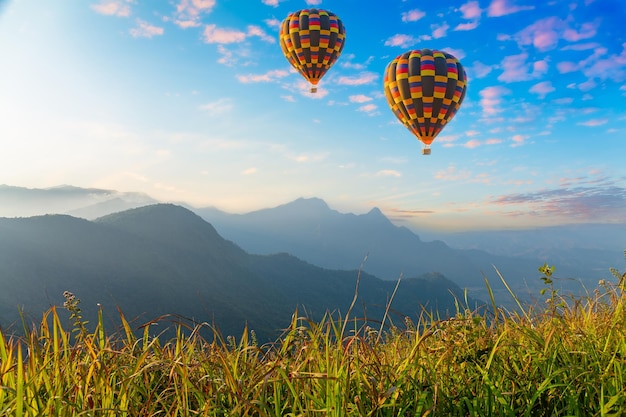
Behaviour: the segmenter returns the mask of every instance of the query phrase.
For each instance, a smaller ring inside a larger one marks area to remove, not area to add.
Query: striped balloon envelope
[[[430,154],[430,146],[435,138],[455,115],[462,103],[466,94],[467,80],[465,71],[459,60],[452,55],[442,51],[426,49],[405,52],[394,59],[387,66],[384,75],[384,90],[387,101],[395,116],[425,145],[422,154]]]
[[[324,75],[339,57],[344,47],[345,35],[345,29],[341,20],[333,13],[319,9],[304,9],[292,13],[284,19],[280,27],[279,42],[285,56],[293,67],[312,85],[311,92],[317,92],[316,86]]]

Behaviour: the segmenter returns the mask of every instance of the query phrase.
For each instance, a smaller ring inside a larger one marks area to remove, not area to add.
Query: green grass
[[[123,326],[119,333],[106,334],[101,315],[92,332],[82,319],[77,299],[67,293],[65,306],[70,312],[70,323],[64,326],[55,308],[45,312],[40,323],[21,337],[6,335],[0,336],[0,416],[31,416],[461,416],[626,416],[626,276],[612,270],[617,282],[605,282],[586,297],[566,298],[554,290],[544,265],[548,288],[545,307],[526,307],[513,313],[494,306],[474,312],[460,304],[456,316],[444,321],[425,312],[416,324],[407,319],[404,327],[382,326],[376,329],[360,324],[360,320],[329,313],[317,322],[294,313],[290,326],[275,343],[259,346],[252,330],[245,330],[239,338],[224,337],[214,328],[211,342],[201,337],[202,326],[189,330],[180,325],[174,338],[167,340],[149,336],[152,324],[145,325],[137,336],[120,311]]]

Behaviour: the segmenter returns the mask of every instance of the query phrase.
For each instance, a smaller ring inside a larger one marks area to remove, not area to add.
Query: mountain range
[[[310,198],[244,214],[231,214],[212,208],[186,207],[213,225],[221,236],[233,242],[249,253],[263,255],[287,253],[312,264],[328,269],[353,270],[360,267],[366,257],[362,270],[385,280],[395,280],[400,276],[415,276],[436,271],[466,289],[477,298],[487,299],[483,275],[487,277],[502,304],[511,300],[495,271],[495,265],[519,296],[535,297],[542,285],[537,268],[545,262],[556,266],[557,285],[575,292],[594,287],[599,279],[610,278],[609,267],[622,268],[624,261],[623,251],[626,246],[626,224],[594,224],[547,227],[530,230],[479,231],[459,233],[442,233],[424,232],[430,241],[423,240],[415,231],[391,222],[377,207],[364,214],[341,213],[331,209],[322,199]],[[10,212],[15,216],[28,205],[31,214],[63,213],[92,220],[103,215],[156,202],[145,194],[62,186],[43,190],[0,186],[0,206],[5,214]],[[17,198],[24,199],[22,205],[11,205]]]
[[[136,326],[165,315],[215,324],[224,334],[239,335],[246,324],[265,340],[276,338],[298,308],[312,318],[318,318],[327,311],[346,313],[355,293],[356,283],[359,276],[358,301],[352,315],[376,323],[380,321],[396,284],[353,269],[348,271],[324,269],[287,254],[259,255],[249,254],[232,242],[221,237],[213,226],[186,208],[169,204],[157,204],[115,213],[91,221],[66,215],[48,215],[19,218],[0,218],[0,322],[4,328],[14,328],[19,319],[18,306],[34,322],[51,305],[62,305],[64,291],[72,291],[80,300],[84,316],[93,323],[99,305],[103,310],[108,323],[116,323],[117,306]],[[463,298],[463,290],[441,275],[431,273],[402,279],[392,303],[392,319],[401,321],[405,315],[415,318],[425,309],[446,316],[455,313],[455,296]]]

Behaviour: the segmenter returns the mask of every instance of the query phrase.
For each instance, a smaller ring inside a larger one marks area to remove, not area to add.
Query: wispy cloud
[[[513,144],[511,144],[511,147],[516,147],[524,145],[526,141],[529,137],[526,135],[517,134],[512,137]]]
[[[498,17],[515,13],[522,11],[530,10],[534,9],[534,6],[521,6],[515,5],[513,0],[493,0],[488,7],[487,12],[488,17]]]
[[[372,103],[368,104],[361,106],[357,109],[358,111],[366,113],[370,115],[374,115],[376,112],[378,108],[379,107],[375,104]]]
[[[501,106],[502,96],[507,95],[511,93],[511,91],[501,86],[492,86],[484,89],[479,92],[481,98],[479,103],[482,108],[483,115],[486,117],[492,116],[502,112],[504,110]]]
[[[349,96],[349,101],[355,103],[363,103],[368,102],[373,100],[371,97],[361,94],[357,95],[353,95]]]
[[[247,34],[249,36],[254,36],[258,37],[262,40],[269,43],[275,43],[277,39],[273,36],[268,35],[263,29],[258,26],[254,25],[249,25],[247,29],[248,29]]]
[[[223,98],[216,101],[211,102],[200,106],[200,110],[207,112],[210,116],[216,116],[224,114],[229,112],[234,108],[233,104],[232,99],[227,98]]]
[[[176,9],[174,17],[174,23],[182,28],[196,27],[200,26],[200,17],[204,14],[210,13],[216,4],[216,0],[182,0],[176,5]]]
[[[422,11],[418,9],[413,9],[402,13],[401,18],[403,22],[414,22],[419,20],[423,18],[426,14]]]
[[[550,81],[543,81],[532,86],[528,91],[534,94],[537,94],[539,98],[543,99],[548,94],[557,90],[555,88]]]
[[[241,175],[249,175],[256,174],[258,171],[256,167],[251,167],[246,169],[242,171],[241,170]]]
[[[289,71],[285,70],[271,70],[265,73],[261,74],[236,75],[236,77],[240,82],[245,83],[272,82],[289,75]]]
[[[244,41],[246,37],[246,33],[235,29],[225,29],[217,28],[216,24],[211,24],[206,26],[203,33],[204,37],[204,41],[207,43],[213,43],[224,44],[235,43]]]
[[[261,27],[254,25],[249,25],[246,32],[237,29],[225,28],[219,28],[214,24],[206,25],[203,34],[203,36],[205,43],[209,43],[226,44],[243,42],[247,37],[258,37],[266,42],[275,43],[276,39],[272,36],[268,35]]]
[[[525,46],[532,45],[540,51],[546,51],[556,48],[560,39],[570,42],[577,42],[581,40],[588,39],[596,35],[599,22],[587,23],[582,24],[578,30],[570,27],[570,23],[557,17],[553,16],[534,22],[513,36],[520,46]]]
[[[396,46],[406,48],[416,44],[417,43],[424,40],[428,40],[432,39],[430,35],[422,35],[418,37],[415,37],[411,35],[401,34],[395,34],[386,40],[384,43],[385,46]]]
[[[322,0],[305,0],[305,3],[310,6],[314,6],[319,5],[322,3]]]
[[[583,122],[576,123],[578,124],[578,125],[590,127],[595,127],[600,126],[605,124],[609,121],[606,117],[601,119],[593,119]]]
[[[543,60],[527,63],[528,56],[527,52],[522,54],[507,56],[502,60],[501,67],[504,71],[498,78],[499,81],[510,82],[523,81],[538,78],[545,74],[548,70],[548,66],[547,62]]]
[[[91,5],[91,8],[95,11],[100,14],[114,16],[122,17],[126,17],[130,16],[131,12],[130,5],[129,6],[130,0],[116,0],[112,1],[100,1],[99,3]]]
[[[437,25],[438,24],[431,25],[432,32],[432,36],[434,39],[438,39],[446,36],[448,30],[450,26],[446,23],[444,22],[443,24]]]
[[[381,170],[376,173],[375,176],[381,177],[402,177],[402,175],[399,171],[388,169],[384,169],[386,170]]]
[[[478,61],[474,61],[472,65],[467,68],[468,72],[472,75],[472,78],[483,78],[493,71],[496,67],[495,65],[486,65]]]
[[[569,182],[557,188],[537,191],[529,193],[505,195],[493,198],[489,203],[501,209],[512,207],[513,211],[506,212],[502,214],[519,215],[520,213],[539,217],[554,216],[580,221],[597,221],[600,217],[605,221],[626,221],[626,213],[623,209],[626,205],[626,188],[607,181],[594,185],[585,185],[583,180],[580,185]],[[519,209],[515,210],[518,205]]]
[[[456,31],[463,31],[472,30],[478,27],[479,22],[482,12],[482,10],[479,5],[478,1],[471,0],[464,4],[458,9],[462,14],[463,19],[469,20],[469,22],[460,23],[453,29]]]
[[[363,72],[358,75],[354,76],[342,76],[337,79],[337,84],[355,86],[369,84],[377,80],[379,76],[377,73],[371,72]]]
[[[158,27],[150,24],[138,18],[137,23],[137,27],[130,29],[129,33],[130,33],[132,37],[139,38],[151,38],[158,35],[163,35],[164,31],[163,27]]]
[[[269,6],[274,7],[278,7],[280,1],[278,0],[262,0],[262,3]]]

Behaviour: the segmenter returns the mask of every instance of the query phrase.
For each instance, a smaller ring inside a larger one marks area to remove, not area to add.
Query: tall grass
[[[55,307],[44,313],[41,322],[24,337],[0,335],[0,415],[18,416],[396,416],[626,416],[626,277],[613,270],[616,282],[605,282],[587,297],[567,298],[550,289],[545,307],[527,307],[513,313],[494,306],[475,312],[460,304],[455,317],[443,320],[424,312],[416,324],[407,319],[404,327],[370,328],[351,317],[330,313],[316,322],[295,313],[288,328],[275,343],[259,346],[253,331],[246,329],[239,338],[223,337],[216,328],[211,342],[199,336],[202,325],[190,330],[179,325],[176,336],[169,340],[149,336],[151,324],[143,326],[143,335],[135,333],[120,311],[122,329],[114,334],[106,334],[101,313],[93,331],[88,331],[75,298],[66,298],[65,307],[71,311],[70,323],[64,327]]]

